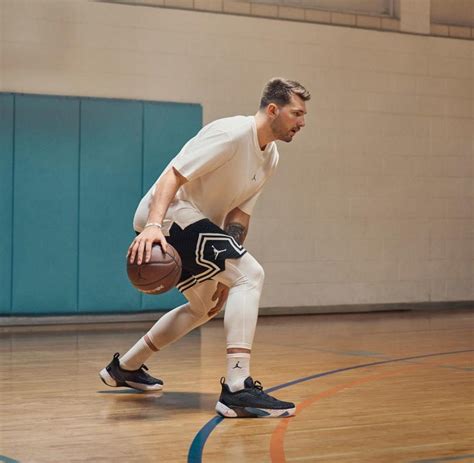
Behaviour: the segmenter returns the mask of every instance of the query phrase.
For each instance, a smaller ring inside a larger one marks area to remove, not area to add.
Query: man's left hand
[[[228,298],[229,288],[222,283],[218,282],[216,290],[212,297],[212,301],[217,300],[216,306],[211,309],[208,313],[209,318],[215,315],[220,312]]]

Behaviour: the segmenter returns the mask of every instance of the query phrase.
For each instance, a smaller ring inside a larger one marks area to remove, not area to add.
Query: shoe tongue
[[[252,378],[250,376],[245,379],[244,384],[245,388],[252,388],[254,386],[254,382]]]

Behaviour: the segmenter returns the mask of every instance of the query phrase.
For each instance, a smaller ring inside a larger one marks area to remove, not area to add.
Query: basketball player
[[[125,386],[141,390],[161,390],[163,382],[147,373],[144,363],[151,355],[179,339],[190,331],[211,319],[226,305],[224,321],[227,347],[227,377],[221,379],[222,391],[215,410],[224,417],[260,417],[293,415],[295,411],[294,403],[280,401],[264,392],[260,383],[250,377],[250,358],[264,276],[263,268],[242,246],[247,233],[252,211],[267,179],[273,174],[278,162],[278,153],[275,140],[291,142],[295,135],[305,125],[306,101],[310,99],[310,93],[299,83],[281,78],[273,78],[265,85],[258,112],[253,116],[238,116],[221,119],[208,124],[182,148],[141,201],[134,217],[134,225],[137,235],[129,247],[127,256],[130,262],[149,262],[153,243],[159,243],[165,251],[168,243],[175,247],[182,259],[182,276],[177,286],[187,299],[187,303],[168,312],[122,357],[117,352],[109,365],[99,373],[103,382],[112,387]]]

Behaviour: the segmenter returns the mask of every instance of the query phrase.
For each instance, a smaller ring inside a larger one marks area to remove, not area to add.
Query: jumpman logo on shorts
[[[242,369],[241,365],[240,367],[239,365],[240,361],[239,360],[233,368],[234,369],[239,368],[237,369]]]
[[[214,251],[215,259],[216,261],[220,253],[225,252],[227,249],[220,250],[216,249],[214,245],[212,245],[213,251]]]

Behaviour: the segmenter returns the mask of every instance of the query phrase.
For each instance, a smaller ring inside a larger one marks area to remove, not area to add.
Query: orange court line
[[[438,366],[446,361],[441,362],[416,364],[394,370],[381,374],[371,375],[364,378],[354,380],[334,387],[321,392],[315,395],[310,397],[296,406],[297,417],[302,411],[318,401],[335,395],[339,392],[346,389],[350,389],[360,385],[398,375],[406,371],[417,368]],[[286,463],[284,448],[284,441],[286,432],[289,425],[293,419],[282,419],[273,432],[270,443],[270,455],[272,463]]]

